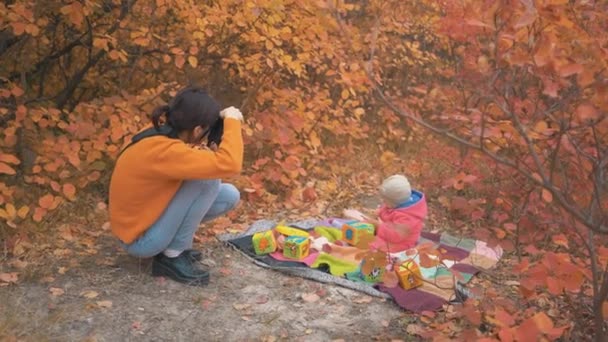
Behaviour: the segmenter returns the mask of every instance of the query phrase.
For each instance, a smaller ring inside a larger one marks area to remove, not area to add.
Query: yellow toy
[[[271,230],[261,232],[255,233],[252,238],[252,241],[255,252],[258,255],[262,255],[271,253],[277,250],[277,242],[273,233]]]
[[[310,235],[309,233],[303,230],[279,224],[275,227],[275,231],[276,231],[281,234],[287,236],[299,236],[308,238]]]
[[[421,286],[423,283],[421,272],[418,266],[414,260],[408,259],[398,267],[397,273],[401,287],[406,290],[407,290]]]
[[[307,237],[297,236],[288,236],[285,240],[283,251],[283,255],[287,258],[294,259],[303,259],[309,255],[310,247],[310,241]]]
[[[349,221],[342,226],[342,240],[343,240],[351,245],[357,245],[362,234],[368,234],[375,235],[375,228],[373,224],[363,222],[355,221]]]

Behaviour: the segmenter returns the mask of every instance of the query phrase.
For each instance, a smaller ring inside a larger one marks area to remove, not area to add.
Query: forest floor
[[[19,270],[18,286],[0,286],[0,340],[53,341],[186,341],[194,340],[219,341],[318,341],[418,340],[407,332],[409,323],[417,320],[389,300],[374,298],[352,290],[294,277],[256,266],[234,250],[218,242],[208,241],[201,248],[204,253],[203,264],[210,268],[211,282],[207,287],[196,287],[180,284],[164,278],[155,278],[150,275],[151,259],[139,259],[128,256],[108,233],[100,228],[106,218],[102,210],[96,210],[95,220],[88,219],[59,226],[59,239],[53,243],[36,248],[37,257],[24,258],[31,261],[9,261],[3,266]]]
[[[107,212],[101,196],[88,194],[75,203],[69,203],[56,215],[42,224],[35,233],[35,241],[17,237],[3,245],[12,247],[0,254],[0,274],[14,274],[16,278],[0,280],[0,341],[343,341],[419,341],[421,329],[433,316],[418,315],[401,310],[392,300],[376,298],[348,289],[294,277],[256,266],[236,251],[215,240],[216,233],[234,230],[243,230],[257,219],[306,219],[310,208],[298,209],[259,208],[260,204],[244,202],[228,219],[219,219],[202,229],[195,246],[204,252],[204,263],[211,271],[211,283],[205,287],[193,287],[150,276],[151,260],[131,257],[123,251],[109,232]],[[429,229],[450,230],[466,237],[473,233],[462,222],[455,229],[454,220],[437,199],[445,190],[441,188],[445,178],[455,175],[448,161],[439,159],[419,162],[412,159],[408,162],[385,167],[382,171],[365,164],[353,166],[352,175],[359,184],[356,188],[344,186],[350,194],[343,199],[340,194],[325,196],[317,189],[323,209],[316,211],[318,215],[338,215],[346,207],[375,208],[378,203],[374,191],[382,177],[393,171],[405,172],[426,192],[430,208],[428,224]],[[489,283],[489,275],[481,274],[473,283]],[[458,324],[449,323],[456,337],[459,329]],[[502,261],[498,269],[507,267]]]

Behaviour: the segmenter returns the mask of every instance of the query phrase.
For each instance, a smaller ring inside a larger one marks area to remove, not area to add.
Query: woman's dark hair
[[[219,120],[220,106],[204,89],[196,87],[188,87],[178,92],[168,104],[156,108],[152,114],[152,121],[156,129],[160,130],[160,118],[164,115],[166,125],[170,126],[173,131],[177,133],[184,131],[190,131],[199,126],[205,126],[209,128],[217,126]]]

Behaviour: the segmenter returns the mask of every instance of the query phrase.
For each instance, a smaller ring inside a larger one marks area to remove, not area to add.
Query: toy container
[[[419,268],[416,262],[411,259],[408,259],[400,265],[397,271],[400,286],[404,289],[407,290],[421,286],[423,283],[422,276]]]
[[[300,236],[288,236],[285,240],[283,251],[284,257],[292,259],[303,259],[309,255],[310,247],[310,241],[308,238]]]
[[[360,237],[364,234],[368,234],[375,235],[375,228],[373,224],[356,221],[349,221],[342,226],[342,240],[343,240],[351,245],[355,245],[358,244]]]
[[[252,238],[252,241],[255,252],[258,255],[263,255],[271,253],[277,250],[277,242],[273,233],[271,230],[255,233]]]

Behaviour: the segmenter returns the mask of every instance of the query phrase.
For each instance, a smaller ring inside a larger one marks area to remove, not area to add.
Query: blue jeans
[[[138,257],[151,257],[167,249],[182,251],[192,248],[193,237],[201,222],[209,221],[233,209],[240,199],[240,192],[231,184],[225,184],[217,180],[188,180],[183,182],[181,186],[161,216],[139,239],[128,245],[123,244],[129,254]]]

